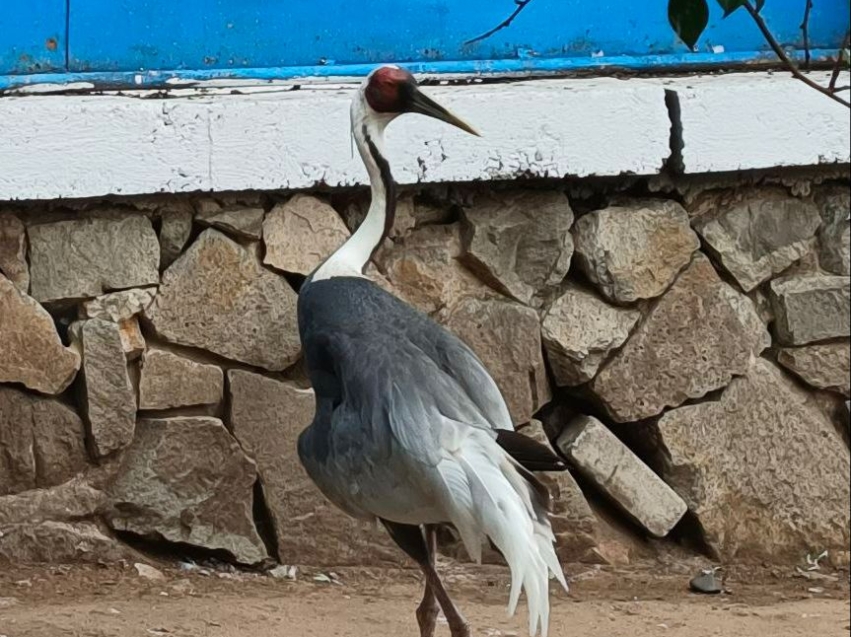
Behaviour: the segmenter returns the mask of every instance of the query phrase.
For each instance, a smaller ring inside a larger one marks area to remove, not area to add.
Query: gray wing
[[[448,422],[490,430],[513,428],[509,413],[499,389],[477,356],[459,339],[428,317],[367,281],[332,283],[334,279],[310,285],[310,291],[299,298],[305,314],[312,319],[302,325],[302,337],[314,387],[319,395],[324,394],[333,402],[344,403],[346,411],[356,413],[367,434],[377,441],[388,434],[420,461],[435,465],[440,459],[440,441]]]
[[[475,356],[459,347],[439,349],[410,340],[395,340],[383,338],[368,343],[358,340],[345,347],[347,354],[338,359],[347,408],[356,408],[362,422],[371,424],[378,434],[389,431],[401,447],[413,454],[417,460],[434,466],[441,460],[442,437],[447,424],[453,423],[489,430],[512,428],[507,409],[494,382]]]

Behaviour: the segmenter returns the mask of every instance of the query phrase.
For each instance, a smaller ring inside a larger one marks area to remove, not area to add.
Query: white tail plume
[[[532,488],[515,467],[515,461],[506,454],[487,433],[480,430],[471,431],[439,467],[448,491],[447,503],[450,516],[471,556],[480,561],[482,536],[488,536],[503,554],[511,570],[511,585],[508,611],[511,616],[515,613],[521,591],[525,590],[529,612],[529,633],[534,637],[540,629],[541,637],[547,637],[549,621],[549,575],[550,571],[567,591],[567,584],[553,546],[554,538],[546,512],[536,500]]]

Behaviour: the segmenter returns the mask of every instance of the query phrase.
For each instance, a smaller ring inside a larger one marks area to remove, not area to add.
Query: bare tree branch
[[[809,70],[810,69],[811,57],[809,38],[809,24],[810,14],[813,7],[813,0],[805,0],[805,8],[804,15],[800,27],[802,33],[805,56],[804,69]]]
[[[488,31],[463,43],[465,45],[469,45],[486,39],[492,36],[499,31],[510,26],[511,24],[532,0],[514,0],[516,5],[515,11],[504,20],[496,26]]]
[[[851,103],[841,98],[828,88],[823,86],[812,80],[801,72],[783,49],[769,29],[767,25],[750,0],[744,0],[744,6],[758,26],[764,37],[776,55],[787,68],[792,75],[815,90],[827,96],[848,108],[851,108]]]
[[[851,44],[851,28],[846,33],[835,60],[829,84],[829,89],[835,92],[842,89],[836,89],[836,84],[840,75],[845,49],[848,49]]]

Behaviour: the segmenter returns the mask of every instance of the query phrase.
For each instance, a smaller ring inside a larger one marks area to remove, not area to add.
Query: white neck
[[[388,193],[380,167],[373,154],[373,150],[384,158],[384,130],[392,117],[376,114],[366,103],[363,93],[359,91],[352,104],[351,111],[352,132],[361,157],[366,167],[371,185],[371,203],[366,217],[353,235],[324,262],[315,272],[312,279],[314,281],[340,276],[352,276],[361,277],[373,253],[384,239],[387,216],[388,196],[395,196],[394,192]]]

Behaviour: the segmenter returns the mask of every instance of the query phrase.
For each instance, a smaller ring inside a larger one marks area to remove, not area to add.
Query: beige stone
[[[532,309],[508,300],[465,298],[439,316],[439,321],[470,346],[491,374],[505,399],[514,423],[527,423],[537,409],[550,400],[550,389],[542,354],[541,329],[537,313]]]
[[[252,514],[254,484],[257,476],[255,463],[247,457],[219,419],[202,417],[184,417],[167,419],[139,419],[134,441],[127,451],[120,470],[110,490],[112,507],[107,518],[112,528],[151,538],[158,538],[226,552],[241,563],[256,564],[268,556],[254,525]]]
[[[160,229],[159,233],[160,249],[160,268],[165,269],[179,257],[190,237],[192,230],[194,212],[191,205],[187,203],[186,205],[173,205],[160,210]]]
[[[593,378],[602,364],[612,351],[623,345],[641,315],[640,311],[613,306],[597,297],[594,293],[572,284],[551,304],[546,313],[542,325],[543,340],[556,384],[571,386],[585,383]]]
[[[722,558],[733,560],[798,560],[810,550],[847,549],[849,542],[849,453],[832,424],[808,399],[807,393],[799,389],[768,361],[757,359],[747,375],[733,380],[717,401],[682,407],[667,413],[658,421],[659,466],[666,481],[684,498],[700,523],[709,546]]]
[[[264,209],[258,206],[228,205],[222,205],[212,200],[205,200],[200,206],[195,218],[200,224],[217,228],[229,234],[251,240],[257,240],[261,239],[264,213]]]
[[[456,224],[425,226],[414,231],[378,256],[380,266],[394,287],[404,299],[422,311],[431,314],[445,308],[459,298],[466,296],[482,296],[493,295],[488,288],[457,260],[462,253],[460,238],[460,226]]]
[[[126,320],[123,320],[118,323],[119,331],[122,347],[128,361],[132,361],[138,359],[144,352],[146,348],[146,342],[141,330],[138,319],[134,317]]]
[[[91,319],[72,324],[71,334],[82,354],[82,369],[81,402],[91,443],[91,448],[97,456],[103,457],[127,446],[133,438],[136,413],[136,396],[130,378],[118,324],[100,319]]]
[[[1,213],[0,218],[0,273],[6,276],[20,290],[25,293],[29,292],[30,275],[26,258],[27,250],[27,240],[25,227],[18,217],[9,213]]]
[[[776,318],[775,331],[777,339],[784,345],[802,345],[822,340],[851,336],[851,324],[848,319],[851,314],[851,281],[850,277],[817,275],[804,275],[776,279],[771,282],[769,290],[773,311]]]
[[[598,374],[589,387],[616,422],[630,422],[655,416],[668,407],[674,407],[727,385],[734,376],[746,373],[751,359],[762,351],[768,342],[764,328],[751,301],[731,288],[721,280],[706,258],[700,254],[657,303],[624,346]]]
[[[272,517],[277,539],[279,560],[284,564],[305,563],[317,565],[358,565],[400,561],[401,555],[384,530],[349,517],[325,499],[304,470],[297,455],[297,442],[300,432],[312,423],[316,403],[312,390],[299,389],[294,385],[240,370],[229,370],[228,375],[230,398],[230,427],[245,452],[256,461],[267,507]]]
[[[85,218],[29,226],[31,291],[33,297],[42,302],[76,299],[96,296],[110,290],[138,287],[159,284],[159,243],[149,219],[142,215],[130,215],[117,218]]]
[[[578,218],[573,230],[577,262],[593,284],[610,300],[621,303],[629,303],[641,299],[653,298],[663,293],[690,260],[700,241],[690,227],[688,215],[678,202],[661,201],[645,201],[629,206],[617,206],[595,211]]]
[[[65,390],[75,377],[80,365],[80,358],[77,353],[63,346],[51,316],[35,300],[19,290],[12,282],[0,275],[0,382],[15,382],[42,393],[57,394]]]
[[[590,416],[581,416],[571,422],[558,439],[557,445],[575,468],[633,520],[655,537],[665,537],[687,511],[686,503],[658,476],[598,420]]]
[[[66,481],[87,467],[84,424],[72,409],[53,399],[33,395],[11,387],[0,386],[0,496],[17,493],[37,488],[51,487]]]
[[[152,288],[136,288],[109,293],[83,302],[81,306],[80,318],[92,318],[108,320],[116,323],[130,319],[144,311],[151,303],[156,295],[158,289]]]
[[[349,232],[344,222],[330,205],[315,197],[298,194],[285,203],[276,205],[268,214],[263,223],[263,233],[266,249],[264,263],[282,271],[308,275],[349,238]]]
[[[156,288],[136,288],[106,294],[84,302],[80,307],[80,318],[96,318],[114,322],[118,324],[121,341],[123,350],[128,360],[137,360],[145,350],[146,342],[137,317],[153,300],[157,292]]]
[[[780,189],[765,189],[754,191],[743,199],[719,208],[697,220],[695,226],[711,251],[742,288],[747,292],[791,265],[810,251],[812,241],[820,224],[819,212],[814,202],[790,196]]]
[[[216,405],[222,400],[224,379],[222,370],[215,365],[203,364],[158,348],[147,351],[142,361],[139,388],[139,408],[145,410],[156,410],[195,405]]]
[[[847,276],[851,275],[851,194],[847,185],[825,189],[816,194],[816,199],[822,219],[822,226],[819,231],[819,253],[821,266],[826,270],[834,274]]]
[[[40,488],[11,495],[0,496],[0,527],[24,523],[38,523],[46,521],[71,521],[94,516],[104,508],[107,502],[106,493],[90,485],[83,476],[77,476],[67,482],[46,488]]]
[[[473,205],[462,210],[463,262],[482,279],[498,290],[523,303],[530,304],[534,297],[559,284],[567,274],[573,252],[573,239],[570,232],[574,216],[567,198],[561,191],[514,190],[478,197]]]
[[[97,523],[85,521],[66,522],[56,521],[45,521],[37,523],[25,523],[0,527],[0,561],[17,565],[37,563],[53,564],[74,563],[78,562],[96,564],[107,562],[115,562],[133,557],[135,552],[106,533]]]
[[[296,295],[285,279],[263,268],[256,254],[242,247],[216,230],[205,230],[192,245],[163,275],[163,284],[153,303],[146,309],[145,314],[159,335],[175,343],[206,349],[227,358],[275,371],[286,369],[297,360],[300,350],[296,312]]]
[[[840,393],[847,397],[851,397],[851,347],[848,340],[844,341],[809,345],[797,348],[782,348],[778,354],[778,362],[808,384],[818,389],[827,390]]]

